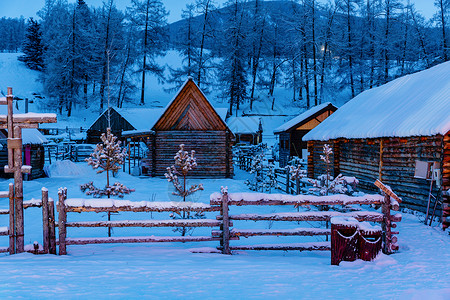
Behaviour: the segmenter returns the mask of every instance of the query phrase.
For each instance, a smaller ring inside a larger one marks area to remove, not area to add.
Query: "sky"
[[[30,17],[36,17],[36,12],[41,9],[44,5],[45,0],[0,0],[0,17],[18,17],[23,16],[27,18]],[[174,22],[181,19],[181,13],[187,4],[193,2],[193,0],[162,0],[170,14],[168,18],[169,23]],[[431,18],[436,9],[433,4],[434,0],[409,0],[415,4],[417,10],[423,14],[427,19]],[[130,5],[131,0],[115,0],[117,7],[123,9]],[[103,0],[85,0],[86,3],[91,6],[101,6]],[[226,0],[216,0],[216,3],[222,5]],[[69,0],[69,2],[75,2],[75,0]],[[319,0],[325,2],[327,0]]]

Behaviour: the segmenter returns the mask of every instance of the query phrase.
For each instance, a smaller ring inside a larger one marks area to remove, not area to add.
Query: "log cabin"
[[[232,116],[227,119],[227,124],[230,129],[236,137],[236,143],[251,145],[256,145],[262,142],[263,127],[261,117],[255,116],[246,116],[238,117]]]
[[[383,85],[363,92],[344,105],[332,115],[302,138],[308,145],[308,177],[316,177],[325,172],[325,164],[320,158],[324,143],[332,145],[334,151],[331,163],[335,177],[339,174],[355,176],[359,179],[361,189],[368,192],[377,190],[373,183],[377,178],[388,185],[404,199],[402,205],[426,213],[428,206],[429,192],[444,204],[437,204],[438,214],[442,216],[444,230],[450,225],[450,196],[448,191],[450,187],[450,61],[423,71],[401,77]],[[431,200],[431,208],[435,202]]]
[[[233,174],[232,147],[235,137],[224,121],[226,109],[215,109],[192,79],[188,79],[151,128],[153,132],[147,145],[149,149],[149,156],[146,162],[150,176],[164,176],[167,168],[174,164],[174,156],[179,149],[179,144],[184,144],[187,152],[195,149],[198,167],[190,172],[190,176],[199,177],[231,178]]]
[[[304,112],[285,123],[274,130],[274,134],[278,136],[279,144],[279,163],[280,167],[285,167],[290,159],[294,156],[307,159],[307,143],[302,141],[302,137],[322,122],[338,109],[338,108],[329,102],[315,106]]]
[[[106,132],[106,128],[110,125],[112,133],[120,139],[122,138],[122,133],[126,131],[148,131],[164,110],[161,108],[123,108],[121,109],[110,107],[103,112],[91,125],[87,131],[87,143],[94,144],[101,142],[100,138],[101,134]],[[109,116],[110,122],[107,121]]]

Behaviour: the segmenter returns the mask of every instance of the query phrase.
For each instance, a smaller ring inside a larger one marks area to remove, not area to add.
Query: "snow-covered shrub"
[[[268,161],[265,157],[265,153],[266,147],[260,147],[261,151],[255,155],[253,157],[249,173],[253,175],[250,179],[246,180],[245,182],[249,187],[250,190],[257,191],[268,191],[270,192],[272,188],[277,188],[277,183],[275,177],[275,166],[272,162],[268,162]]]

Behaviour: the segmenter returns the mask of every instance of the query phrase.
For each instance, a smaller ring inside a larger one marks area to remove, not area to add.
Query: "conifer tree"
[[[101,137],[102,143],[98,144],[96,148],[89,158],[85,159],[93,169],[97,169],[98,174],[106,172],[107,178],[107,182],[104,189],[99,189],[94,186],[92,181],[81,186],[81,190],[87,194],[99,198],[106,195],[109,199],[112,196],[117,196],[122,198],[124,195],[134,191],[134,189],[130,189],[118,182],[115,182],[111,187],[110,182],[110,172],[115,173],[119,170],[124,163],[124,160],[126,156],[126,149],[121,149],[120,145],[120,141],[116,141],[117,137],[112,134],[110,128],[107,128],[107,132],[102,134]]]
[[[203,190],[203,184],[197,184],[191,185],[188,189],[186,186],[187,182],[186,178],[188,174],[188,172],[195,168],[196,168],[197,164],[195,156],[195,152],[193,149],[190,154],[184,150],[184,144],[180,144],[180,149],[177,153],[174,158],[175,164],[170,167],[167,167],[167,173],[165,173],[165,177],[173,184],[175,190],[172,194],[177,196],[182,197],[184,202],[186,201],[186,197],[200,190]],[[188,212],[183,211],[182,216],[179,212],[177,217],[172,214],[171,217],[175,219],[179,218],[184,219],[197,219],[204,218],[204,214],[200,212],[195,213],[193,216]],[[184,227],[174,229],[174,231],[180,231],[182,236],[185,236],[188,232],[193,230],[193,228]],[[182,176],[182,181],[181,183],[178,176]]]
[[[42,34],[40,24],[32,18],[30,18],[27,25],[25,39],[22,48],[24,55],[20,57],[20,60],[24,61],[28,68],[39,71],[43,70],[44,65],[43,58],[43,53]]]

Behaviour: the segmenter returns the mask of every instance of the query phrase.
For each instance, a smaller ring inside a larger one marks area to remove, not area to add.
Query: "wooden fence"
[[[210,197],[210,204],[183,202],[132,202],[125,200],[117,200],[109,199],[100,204],[98,199],[67,199],[67,189],[60,189],[59,194],[58,212],[59,242],[59,255],[67,254],[67,246],[72,245],[115,243],[189,242],[212,241],[220,241],[219,249],[225,254],[231,254],[231,250],[331,250],[331,242],[322,242],[264,245],[230,245],[230,240],[237,240],[242,237],[263,236],[331,236],[331,230],[326,228],[269,229],[255,230],[233,228],[233,221],[279,221],[296,222],[305,221],[310,222],[329,221],[334,217],[354,218],[360,222],[380,222],[383,234],[383,251],[388,254],[398,249],[396,234],[391,228],[396,228],[395,222],[401,221],[401,214],[390,215],[391,209],[398,210],[400,199],[391,192],[387,191],[384,197],[380,195],[366,195],[362,197],[354,197],[343,195],[322,196],[251,193],[228,194],[225,190],[221,193],[213,193]],[[67,237],[67,229],[71,227],[176,227],[205,227],[214,228],[210,236],[141,236],[82,238],[73,238]],[[175,213],[186,212],[219,212],[215,219],[186,219],[150,220],[94,221],[72,222],[68,221],[67,214],[72,212],[171,212]],[[261,214],[230,214],[230,206],[292,206],[296,207],[305,206],[339,206],[352,204],[363,205],[382,205],[382,212],[360,210],[351,212],[327,211],[313,211]],[[52,229],[48,229],[46,234],[51,236],[44,238],[44,246],[50,244]]]
[[[48,248],[49,242],[46,243],[46,237],[55,236],[55,227],[50,225],[54,223],[54,210],[50,209],[54,207],[53,200],[48,198],[48,190],[44,187],[42,190],[42,199],[36,199],[25,201],[23,201],[23,209],[25,210],[31,208],[43,208],[43,227],[44,246],[41,249],[38,244],[26,248],[25,251],[37,254],[49,253],[56,254],[56,249],[55,240],[53,237],[53,246],[50,252]],[[0,247],[0,253],[8,252],[11,254],[19,253],[18,246],[19,246],[16,242],[17,232],[24,232],[23,229],[18,231],[18,227],[23,223],[16,221],[17,216],[14,213],[15,208],[14,193],[14,185],[10,183],[8,192],[0,192],[0,198],[9,198],[9,209],[4,209],[0,210],[0,215],[9,215],[9,226],[0,227],[0,236],[9,236],[9,247]],[[53,231],[46,233],[49,229],[53,227]],[[44,209],[45,206],[48,209]]]
[[[221,211],[221,206],[212,206],[200,203],[182,202],[132,202],[125,200],[117,200],[107,199],[109,205],[99,206],[98,201],[106,201],[95,199],[67,199],[67,189],[60,189],[59,193],[58,212],[59,216],[58,220],[59,238],[58,242],[59,246],[59,255],[67,254],[66,247],[70,245],[100,244],[107,243],[141,243],[164,242],[189,242],[220,241],[220,238],[211,236],[142,236],[120,237],[75,238],[67,238],[67,228],[72,227],[167,227],[175,228],[176,227],[222,227],[224,221],[213,219],[179,219],[157,220],[135,220],[113,221],[73,222],[68,222],[67,214],[73,212],[150,212],[170,212],[174,213],[187,212],[217,212]]]
[[[221,248],[224,254],[230,254],[232,250],[298,250],[302,251],[309,250],[331,250],[331,244],[327,242],[263,245],[242,245],[230,246],[230,239],[235,238],[257,236],[306,236],[331,235],[330,229],[303,228],[280,230],[251,230],[234,228],[230,230],[230,222],[234,220],[257,221],[293,221],[297,222],[304,221],[330,221],[332,217],[354,218],[361,222],[367,221],[381,223],[383,238],[383,253],[391,253],[398,249],[397,238],[391,228],[396,228],[395,222],[401,222],[401,214],[391,215],[390,210],[399,210],[399,198],[393,193],[386,193],[384,197],[379,195],[367,195],[363,197],[354,197],[343,195],[322,196],[302,195],[295,196],[279,194],[247,193],[228,194],[228,192],[211,194],[211,205],[222,205],[222,212],[218,219],[223,221],[223,229],[214,231],[213,236],[221,238]],[[314,205],[333,206],[352,205],[350,204],[367,205],[373,204],[382,206],[382,212],[358,211],[344,213],[336,211],[314,211],[266,214],[230,214],[230,206],[242,206],[285,205],[298,207]]]

